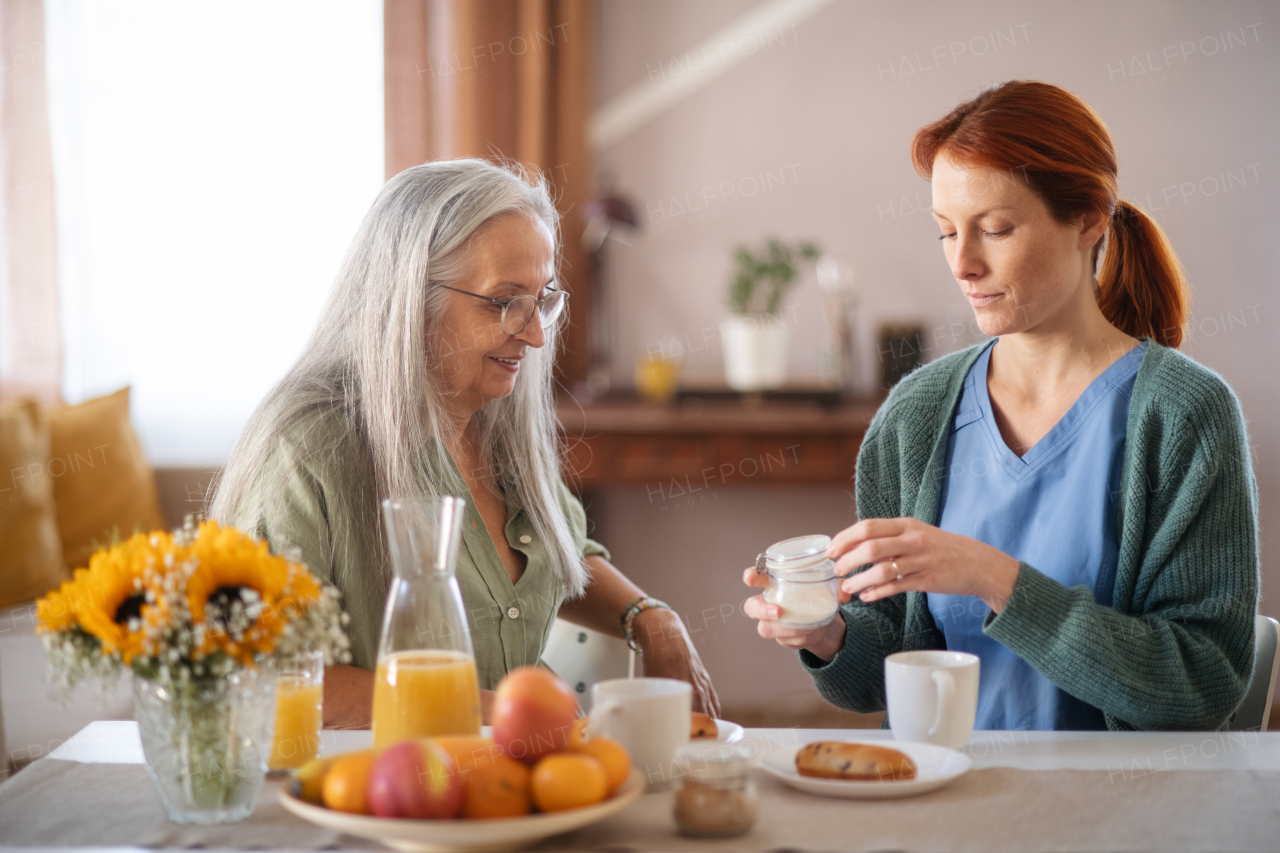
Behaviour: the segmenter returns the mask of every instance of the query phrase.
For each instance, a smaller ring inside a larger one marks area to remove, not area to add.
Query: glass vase
[[[246,669],[216,680],[169,685],[135,677],[133,681],[133,699],[148,771],[170,820],[185,824],[214,824],[240,821],[251,813],[263,781],[272,742],[275,712],[275,679],[265,671]]]

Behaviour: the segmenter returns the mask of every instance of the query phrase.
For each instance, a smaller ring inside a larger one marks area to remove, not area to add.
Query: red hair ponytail
[[[1098,303],[1105,317],[1118,328],[1135,337],[1147,336],[1164,345],[1176,348],[1180,345],[1187,316],[1187,282],[1181,266],[1166,236],[1153,219],[1135,205],[1119,200],[1108,227],[1107,246],[1098,275],[1099,291]]]
[[[1117,199],[1117,162],[1109,132],[1099,117],[1081,99],[1059,87],[1032,81],[1010,81],[985,91],[957,107],[945,117],[918,130],[912,141],[912,159],[918,174],[929,180],[935,158],[942,152],[959,164],[988,167],[1022,174],[1030,187],[1044,200],[1052,215],[1063,224],[1074,223],[1091,211],[1109,219],[1105,254],[1097,277],[1099,307],[1110,324],[1133,337],[1146,337],[1176,349],[1180,344],[1188,313],[1189,289],[1185,274],[1165,235],[1152,218],[1135,206]],[[1094,255],[1096,268],[1101,241]]]

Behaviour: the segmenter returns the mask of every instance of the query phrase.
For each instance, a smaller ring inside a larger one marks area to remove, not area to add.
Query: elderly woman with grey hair
[[[567,295],[556,284],[558,217],[545,185],[480,159],[432,162],[406,170],[388,182],[366,216],[346,257],[315,332],[297,363],[258,408],[240,438],[216,489],[211,515],[266,539],[274,550],[298,548],[306,565],[343,592],[354,665],[329,667],[325,675],[325,726],[369,726],[378,640],[391,569],[379,522],[379,503],[386,497],[456,494],[467,498],[467,515],[456,569],[476,653],[486,723],[495,684],[510,668],[538,662],[555,616],[615,636],[623,636],[623,613],[640,611],[629,624],[647,673],[691,681],[695,708],[716,714],[718,699],[679,616],[648,596],[609,563],[607,550],[587,537],[584,509],[561,481],[552,389],[553,353]]]

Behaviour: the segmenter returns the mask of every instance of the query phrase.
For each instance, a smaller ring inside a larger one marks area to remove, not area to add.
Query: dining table
[[[1075,732],[977,731],[959,751],[969,759],[970,769],[938,790],[896,799],[847,799],[818,796],[793,789],[761,768],[754,769],[759,817],[749,833],[726,839],[698,839],[679,835],[673,817],[673,792],[647,793],[617,813],[584,828],[543,840],[527,849],[632,851],[823,850],[878,851],[1280,851],[1280,732]],[[48,755],[33,762],[0,785],[0,847],[72,850],[136,849],[311,850],[385,849],[378,842],[332,832],[293,815],[279,803],[282,780],[267,778],[251,815],[240,823],[212,826],[178,825],[167,820],[148,776],[136,722],[101,721],[91,723]],[[891,731],[787,728],[746,729],[743,743],[762,758],[817,740],[893,741]],[[370,746],[370,731],[324,731],[321,754],[338,753]]]

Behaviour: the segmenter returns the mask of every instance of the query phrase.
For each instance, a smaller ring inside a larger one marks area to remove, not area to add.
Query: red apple
[[[509,672],[498,684],[493,715],[493,739],[507,755],[532,765],[544,755],[567,748],[569,729],[579,713],[577,700],[565,682],[549,670],[530,666],[523,666]]]
[[[453,760],[446,751],[429,739],[419,739],[399,742],[383,750],[375,761],[368,780],[366,798],[370,811],[377,816],[428,819],[449,819],[457,817],[462,807],[464,787]]]

